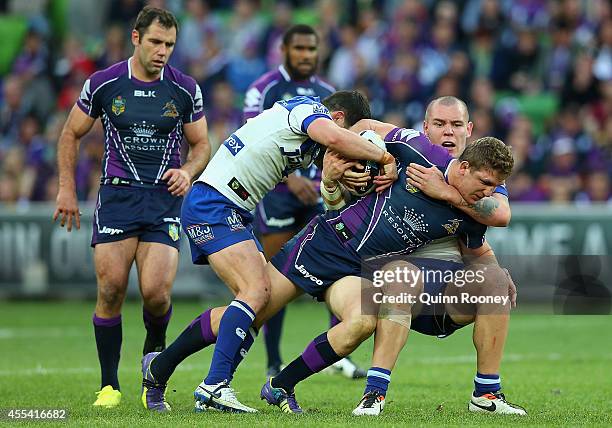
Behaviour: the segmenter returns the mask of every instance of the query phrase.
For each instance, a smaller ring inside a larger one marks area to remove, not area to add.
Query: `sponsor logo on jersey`
[[[238,195],[243,201],[246,201],[251,195],[238,180],[234,177],[228,182],[228,185],[232,191]]]
[[[270,217],[265,220],[265,222],[266,226],[275,227],[284,227],[292,225],[295,223],[295,217],[291,217],[283,219],[276,218],[274,217]]]
[[[155,92],[157,91],[153,90],[134,90],[134,96],[137,97],[152,97],[152,98],[156,97]]]
[[[296,88],[296,92],[298,95],[309,96],[314,96],[316,95],[315,91],[311,88],[299,87]]]
[[[105,234],[116,235],[124,233],[124,230],[116,228],[113,228],[105,226],[100,230],[99,228],[99,233],[101,234]]]
[[[177,225],[178,224],[171,223],[173,224],[169,224],[168,233],[171,239],[175,242],[179,240],[180,236],[179,229]]]
[[[223,144],[230,152],[233,156],[236,156],[244,147],[244,143],[234,134],[233,133],[230,137],[225,140]]]
[[[133,124],[130,128],[135,135],[139,137],[144,137],[149,138],[154,135],[156,131],[156,126],[147,124],[147,122],[143,120],[142,122]]]
[[[428,228],[429,224],[425,222],[425,215],[421,213],[416,212],[413,207],[409,209],[406,207],[404,207],[404,216],[402,220],[404,224],[408,225],[412,230],[420,232],[429,232]]]
[[[232,213],[231,216],[226,217],[226,221],[231,231],[235,231],[244,230],[245,226],[243,225],[242,220],[240,216],[236,211],[237,210],[231,209]]]
[[[175,118],[178,117],[179,113],[175,104],[174,105],[174,103],[173,99],[165,104],[162,110],[163,110],[162,116],[165,117]]]
[[[320,104],[313,104],[313,113],[317,114],[321,114],[330,115],[329,111],[324,105]]]
[[[302,167],[303,156],[301,151],[299,148],[295,150],[291,151],[285,151],[285,147],[279,147],[281,154],[285,159],[287,163],[287,165],[283,171],[283,176],[286,177],[291,173],[296,170]]]
[[[303,265],[300,265],[294,264],[294,267],[307,279],[308,279],[318,285],[321,286],[323,285],[323,281],[309,273],[305,268]]]
[[[353,235],[343,222],[339,222],[334,225],[334,229],[336,233],[336,234],[340,239],[342,242],[346,242],[353,238]]]
[[[113,99],[111,107],[112,112],[117,116],[121,114],[125,111],[126,105],[126,101],[119,95]]]
[[[191,240],[192,239],[195,244],[198,245],[214,239],[214,234],[212,229],[209,224],[204,223],[202,224],[189,225],[186,229],[187,234]]]
[[[419,192],[419,189],[412,185],[407,182],[405,187],[407,191],[414,194],[415,193]]]
[[[450,223],[444,224],[442,225],[449,235],[454,235],[457,231],[459,227],[462,220],[458,219],[453,219],[448,221],[450,221]]]

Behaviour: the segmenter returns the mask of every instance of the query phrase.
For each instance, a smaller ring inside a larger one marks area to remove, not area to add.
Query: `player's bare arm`
[[[76,193],[75,172],[80,140],[93,126],[95,119],[90,117],[82,111],[75,105],[72,109],[65,124],[59,139],[57,151],[59,182],[59,188],[56,200],[56,208],[52,218],[55,222],[59,216],[61,228],[66,226],[69,233],[72,229],[73,221],[77,229],[80,229],[80,215]]]
[[[349,129],[354,132],[359,133],[366,130],[371,130],[375,132],[383,138],[391,131],[397,127],[392,124],[379,121],[372,119],[361,119]]]
[[[375,178],[374,182],[377,186],[376,190],[379,192],[384,190],[389,187],[398,178],[397,168],[394,157],[389,153],[379,148],[374,146],[365,139],[353,132],[343,128],[326,119],[315,119],[310,125],[307,130],[309,137],[323,145],[346,157],[351,159],[370,160],[378,162],[382,167],[385,174]]]
[[[511,213],[507,197],[497,193],[491,196],[487,196],[473,204],[469,204],[454,187],[449,185],[444,179],[442,172],[436,167],[425,167],[412,162],[407,169],[407,182],[432,198],[447,201],[452,205],[466,213],[479,222],[488,226],[499,227],[506,227],[510,221]]]
[[[161,179],[167,182],[169,192],[175,196],[182,196],[186,194],[192,182],[204,169],[210,159],[211,148],[208,139],[207,120],[203,116],[200,120],[190,123],[183,124],[184,134],[189,146],[189,152],[185,164],[180,168],[167,170]]]

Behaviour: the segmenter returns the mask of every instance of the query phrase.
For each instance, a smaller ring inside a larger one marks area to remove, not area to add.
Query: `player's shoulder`
[[[328,92],[329,93],[325,96],[330,95],[335,92],[336,92],[336,88],[329,82],[320,76],[315,74],[314,79],[314,83],[322,89]]]
[[[446,166],[452,159],[447,150],[440,146],[434,145],[424,133],[414,129],[397,127],[393,129],[385,136],[384,141],[389,145],[386,147],[391,147],[395,144],[407,148],[427,161],[428,163],[440,166]]]
[[[276,69],[277,70],[272,70],[267,72],[262,75],[252,83],[249,87],[249,89],[255,89],[262,92],[268,88],[275,85],[284,80],[281,74],[280,70]]]
[[[182,72],[178,69],[168,64],[164,67],[163,74],[163,79],[168,81],[188,92],[192,97],[196,96],[196,93],[199,92],[199,86],[194,78]]]
[[[301,95],[285,100],[281,100],[274,103],[283,107],[290,112],[297,108],[301,106],[308,106],[312,107],[314,113],[319,113],[329,115],[329,111],[321,102],[320,97],[316,96],[305,96]]]
[[[125,60],[114,64],[104,69],[95,72],[87,79],[87,83],[91,92],[95,91],[99,88],[107,84],[117,80],[121,77],[128,74],[128,60]]]

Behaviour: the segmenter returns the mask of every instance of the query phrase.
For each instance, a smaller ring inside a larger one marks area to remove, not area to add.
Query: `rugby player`
[[[477,365],[473,393],[468,406],[469,411],[525,415],[525,410],[506,401],[501,389],[499,371],[509,324],[509,313],[493,316],[481,308],[480,313],[469,310],[458,311],[448,302],[446,305],[426,306],[419,317],[413,319],[411,329],[432,336],[445,337],[462,327],[474,322],[473,342],[477,355]],[[409,330],[398,323],[382,318],[378,322],[372,365],[369,371],[363,396],[353,415],[379,415],[383,408],[391,371],[398,355],[406,341]],[[408,167],[408,185],[414,186],[428,195],[449,202],[483,224],[491,226],[506,226],[510,219],[510,211],[505,186],[498,187],[491,197],[484,198],[474,204],[469,204],[450,189],[436,168],[426,168],[415,164]],[[427,107],[423,128],[432,143],[446,148],[453,157],[459,156],[466,147],[466,140],[470,137],[473,125],[469,120],[468,109],[464,102],[454,97],[447,96],[433,100]],[[464,268],[462,257],[456,238],[448,237],[434,242],[411,254],[411,261],[421,270],[427,272],[457,271]],[[457,295],[457,287],[446,287],[446,283],[429,279],[434,275],[425,275],[425,290],[431,294]],[[512,297],[512,304],[516,305],[516,291],[509,274],[505,270]],[[387,132],[394,126],[377,124],[379,133]],[[357,131],[372,128],[364,121],[356,125]],[[350,177],[354,175],[350,170],[345,173]]]
[[[170,295],[177,268],[180,233],[180,209],[183,198],[193,179],[201,173],[210,156],[206,121],[203,113],[202,94],[195,81],[167,64],[176,43],[178,23],[169,11],[147,6],[138,15],[131,36],[134,51],[132,57],[94,74],[87,79],[77,102],[70,113],[58,143],[59,188],[53,218],[70,232],[73,226],[80,229],[80,216],[75,183],[75,168],[80,140],[91,128],[97,118],[101,117],[105,132],[105,148],[99,194],[95,211],[92,241],[97,281],[97,299],[93,322],[101,374],[101,387],[93,406],[109,408],[117,406],[122,398],[117,374],[122,340],[121,310],[128,284],[128,277],[132,264],[136,261],[140,290],[143,300],[143,318],[147,333],[142,354],[164,349],[166,329],[172,313]],[[184,136],[189,144],[188,160],[180,166],[180,146]]]
[[[336,90],[316,74],[318,66],[318,37],[313,27],[303,24],[292,25],[283,35],[281,47],[283,62],[278,68],[263,75],[250,86],[245,95],[244,112],[244,122],[252,118],[269,108],[277,101],[284,100],[301,95],[317,96],[323,99]],[[256,208],[255,219],[256,230],[259,234],[267,261],[311,219],[325,211],[319,192],[320,170],[313,165],[308,168],[298,170],[288,176],[285,182],[279,183],[276,187],[266,194]],[[282,360],[280,352],[280,342],[285,312],[284,308],[264,325],[264,334],[267,356],[267,371],[269,376],[274,376],[280,371]],[[346,357],[334,366],[340,373],[350,378],[365,378],[365,372]],[[338,321],[331,313],[330,327]]]
[[[327,221],[314,222],[291,242],[272,260],[272,264],[295,286],[319,298],[322,292],[329,307],[343,320],[338,327],[319,336],[307,347],[304,353],[263,386],[261,395],[268,403],[277,405],[285,412],[302,413],[295,397],[294,387],[300,381],[328,366],[336,359],[352,351],[375,330],[378,311],[363,309],[360,294],[362,278],[368,278],[368,270],[361,267],[356,260],[409,254],[432,240],[448,236],[459,236],[464,251],[479,257],[490,254],[490,247],[484,243],[485,226],[444,202],[430,198],[411,186],[401,186],[402,171],[399,181],[393,186],[389,195],[362,198],[339,211],[330,211],[322,217]],[[452,160],[444,149],[430,144],[424,135],[412,130],[391,128],[386,135],[387,148],[400,162],[399,169],[413,163],[425,166],[435,165],[444,171],[447,180],[469,204],[492,194],[496,186],[501,184],[510,172],[513,162],[511,153],[501,141],[489,137],[479,140],[456,161]],[[499,280],[499,268],[491,264],[487,270],[482,270],[487,287],[475,287],[471,284],[465,285],[463,291],[478,295],[508,294],[508,284]],[[400,313],[391,312],[383,317],[409,328],[412,314],[419,315],[420,306],[414,312],[411,303],[400,306]],[[430,315],[423,327],[431,331],[438,319]],[[419,295],[423,289],[422,280],[414,282],[414,295]],[[337,237],[323,239],[330,228]],[[406,267],[416,271],[417,267],[410,263],[402,262]],[[483,310],[506,310],[483,306]],[[363,207],[369,199],[370,203],[367,210]],[[404,153],[395,152],[398,145]]]
[[[270,280],[265,270],[266,263],[261,246],[252,233],[252,217],[250,213],[263,196],[284,178],[299,168],[309,166],[321,151],[321,146],[327,146],[349,158],[370,160],[381,164],[382,174],[374,179],[378,192],[388,189],[397,178],[397,169],[394,156],[347,129],[359,120],[370,117],[369,105],[365,97],[355,91],[338,91],[321,102],[315,97],[302,96],[275,103],[272,107],[249,121],[227,139],[215,155],[186,198],[182,210],[183,227],[189,239],[193,263],[198,264],[208,263],[236,296],[223,313],[217,334],[213,335],[210,330],[211,310],[206,311],[196,318],[178,338],[162,353],[149,353],[143,359],[143,403],[146,408],[164,412],[170,409],[164,398],[166,383],[175,368],[183,359],[215,341],[215,347],[209,373],[195,391],[196,402],[224,411],[251,412],[255,410],[238,402],[230,383],[235,369],[254,341],[257,331],[252,325],[256,316],[267,304],[270,293]]]

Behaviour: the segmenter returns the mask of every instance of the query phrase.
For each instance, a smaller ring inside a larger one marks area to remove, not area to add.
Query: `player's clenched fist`
[[[168,191],[174,196],[184,196],[187,192],[191,184],[191,178],[187,172],[181,169],[170,169],[163,175],[162,180],[167,182],[168,187]]]

